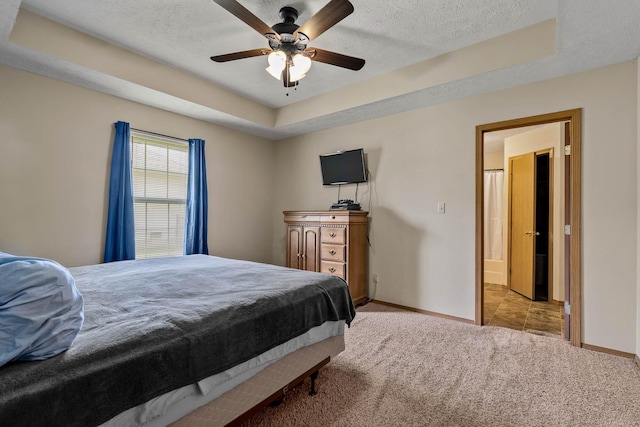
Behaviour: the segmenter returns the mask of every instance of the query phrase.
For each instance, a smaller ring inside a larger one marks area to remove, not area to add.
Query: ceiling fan
[[[283,21],[270,27],[235,0],[212,0],[267,38],[270,49],[261,48],[214,56],[210,59],[216,62],[224,62],[264,55],[268,55],[269,66],[265,70],[276,78],[283,81],[284,87],[294,87],[304,77],[310,68],[312,60],[353,70],[359,70],[365,65],[365,60],[317,48],[308,48],[308,43],[342,20],[354,11],[353,5],[347,0],[331,0],[325,6],[302,25],[298,26],[295,21],[298,17],[298,12],[295,8],[287,6],[281,8],[279,13]]]

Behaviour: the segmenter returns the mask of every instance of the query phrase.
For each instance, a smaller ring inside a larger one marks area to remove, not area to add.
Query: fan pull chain
[[[286,95],[287,96],[289,96],[289,92],[287,90]],[[294,90],[297,91],[297,84],[295,88],[294,86]]]

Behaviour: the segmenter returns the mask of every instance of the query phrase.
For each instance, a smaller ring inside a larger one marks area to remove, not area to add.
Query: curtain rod
[[[188,140],[186,139],[175,137],[158,133],[132,128],[129,128],[132,130],[137,132],[144,133],[150,135],[168,138],[174,139],[186,142],[188,143]]]
[[[484,169],[485,173],[487,171],[504,171],[504,169],[503,168],[499,168],[497,169]]]

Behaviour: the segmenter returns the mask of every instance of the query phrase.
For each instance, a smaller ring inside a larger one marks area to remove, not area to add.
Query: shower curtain
[[[501,170],[485,171],[484,177],[484,259],[503,260],[503,194],[504,172]]]

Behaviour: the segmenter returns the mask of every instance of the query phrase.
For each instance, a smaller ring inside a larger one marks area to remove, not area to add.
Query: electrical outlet
[[[444,214],[445,212],[445,202],[438,202],[437,208],[437,212],[441,214]]]

